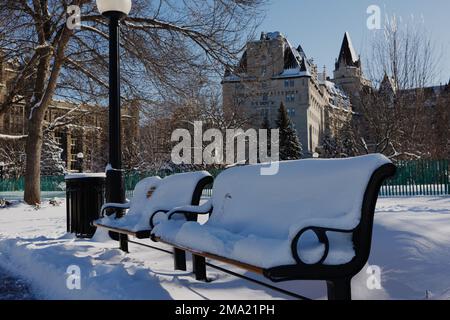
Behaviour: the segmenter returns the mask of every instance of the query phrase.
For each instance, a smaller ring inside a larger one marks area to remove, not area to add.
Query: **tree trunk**
[[[43,129],[44,117],[56,88],[57,82],[61,69],[64,58],[64,51],[70,38],[72,31],[63,26],[63,29],[56,51],[53,57],[53,64],[51,64],[52,54],[49,52],[41,57],[36,77],[35,94],[35,98],[29,106],[33,106],[26,111],[29,115],[28,128],[28,137],[26,143],[26,164],[24,201],[30,205],[34,205],[40,203],[40,180],[41,158],[41,153],[43,141]],[[53,48],[47,47],[41,50],[53,51]],[[47,75],[50,71],[50,76],[47,80]]]
[[[24,200],[27,204],[31,205],[40,204],[40,171],[41,153],[43,138],[43,132],[41,122],[37,119],[30,119],[28,131],[28,137],[26,143],[26,162],[25,185],[25,189]]]

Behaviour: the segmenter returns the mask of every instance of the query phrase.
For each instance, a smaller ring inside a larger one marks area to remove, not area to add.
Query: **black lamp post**
[[[125,203],[125,195],[124,180],[122,168],[121,133],[120,87],[120,63],[119,59],[120,29],[120,20],[128,15],[131,9],[131,0],[96,0],[97,6],[101,14],[109,19],[109,165],[106,174],[106,190],[107,202],[121,203]],[[120,239],[122,249],[126,251],[126,237],[121,236]],[[119,211],[115,216],[120,217],[123,213]]]
[[[2,161],[1,163],[0,161],[0,180],[4,179],[3,178],[3,173],[5,165],[6,164]]]

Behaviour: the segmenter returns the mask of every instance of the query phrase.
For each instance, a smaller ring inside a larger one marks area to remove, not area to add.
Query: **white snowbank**
[[[238,278],[208,268],[208,275],[214,281],[206,283],[196,281],[189,272],[174,271],[172,256],[158,251],[130,244],[130,254],[123,254],[117,250],[117,242],[110,241],[104,232],[97,232],[93,240],[81,240],[65,234],[65,206],[53,207],[46,202],[39,211],[22,204],[6,209],[0,209],[0,267],[30,282],[35,296],[47,299],[212,299],[285,299],[289,297]],[[430,299],[450,299],[450,197],[418,197],[414,198],[383,198],[378,200],[371,254],[369,264],[381,267],[381,289],[368,289],[366,285],[369,276],[365,267],[352,281],[353,299],[424,299],[428,290]],[[275,285],[315,299],[322,299],[327,295],[324,281],[291,281]],[[80,266],[82,279],[81,290],[70,290],[65,286],[67,278],[66,270],[71,263]],[[221,266],[267,282],[269,281],[252,273],[213,261]],[[147,240],[142,242],[171,250],[167,246]]]

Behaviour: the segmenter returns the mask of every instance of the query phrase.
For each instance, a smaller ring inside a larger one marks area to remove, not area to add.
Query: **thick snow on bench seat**
[[[97,220],[98,223],[115,228],[126,229],[134,232],[150,229],[149,221],[151,214],[158,210],[169,210],[175,207],[187,205],[191,204],[194,191],[199,181],[203,178],[209,176],[209,173],[205,171],[192,172],[176,174],[168,176],[163,179],[159,177],[149,177],[142,180],[136,185],[130,204],[130,208],[126,215],[119,219],[115,219],[114,215]]]
[[[312,226],[350,230],[356,227],[360,221],[363,198],[369,180],[376,168],[391,162],[382,155],[375,154],[360,157],[344,159],[312,159],[281,162],[278,174],[271,176],[260,176],[260,165],[255,165],[230,168],[220,174],[215,180],[212,199],[213,211],[210,219],[203,225],[193,222],[183,223],[179,221],[163,221],[154,228],[153,233],[165,241],[181,246],[222,256],[264,268],[295,263],[290,250],[291,241],[302,228]],[[346,263],[355,257],[350,233],[342,233],[328,232],[330,251],[324,263],[333,265]],[[299,255],[304,262],[311,263],[317,262],[322,256],[324,248],[314,235],[305,233],[299,241]]]

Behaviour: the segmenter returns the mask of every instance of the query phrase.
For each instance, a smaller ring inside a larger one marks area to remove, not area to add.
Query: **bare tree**
[[[26,160],[25,152],[25,148],[23,140],[4,140],[0,145],[0,158],[3,162],[3,175],[1,178],[17,179],[23,175],[25,171],[25,158]]]
[[[54,96],[97,104],[104,103],[107,92],[107,21],[97,13],[93,0],[19,0],[2,2],[0,6],[0,45],[7,59],[18,59],[20,70],[5,101],[0,104],[0,114],[5,112],[16,103],[22,102],[26,104],[27,122],[25,192],[25,202],[32,204],[40,202],[40,164],[45,114]],[[259,7],[264,0],[229,0],[183,1],[167,0],[153,1],[135,0],[132,13],[123,23],[122,52],[122,75],[123,97],[125,101],[138,99],[143,105],[150,105],[169,92],[183,92],[188,85],[185,75],[200,70],[209,78],[225,65],[234,66],[236,57],[258,21]],[[80,7],[82,25],[80,29],[67,28],[67,9],[71,4]]]
[[[427,102],[430,98],[425,89],[436,81],[437,69],[440,58],[438,51],[432,43],[430,35],[425,32],[423,25],[414,20],[408,23],[394,16],[388,18],[383,30],[376,33],[372,41],[366,65],[366,73],[374,86],[364,88],[356,102],[361,110],[354,127],[355,145],[360,153],[378,152],[383,153],[392,158],[419,158],[425,156],[422,147],[429,138],[427,128],[430,120],[426,114]]]
[[[424,146],[424,150],[431,158],[438,159],[450,159],[450,81],[446,86],[442,86],[435,101],[434,108],[429,108],[428,112],[428,116],[430,120],[428,128],[429,133],[426,135],[428,138],[427,142]]]
[[[408,89],[423,88],[434,84],[438,71],[439,62],[441,57],[429,34],[421,22],[414,19],[406,21],[395,16],[387,17],[383,30],[374,33],[367,61],[367,68],[366,72],[375,85],[380,86],[385,74],[390,76],[395,87],[400,91]]]

